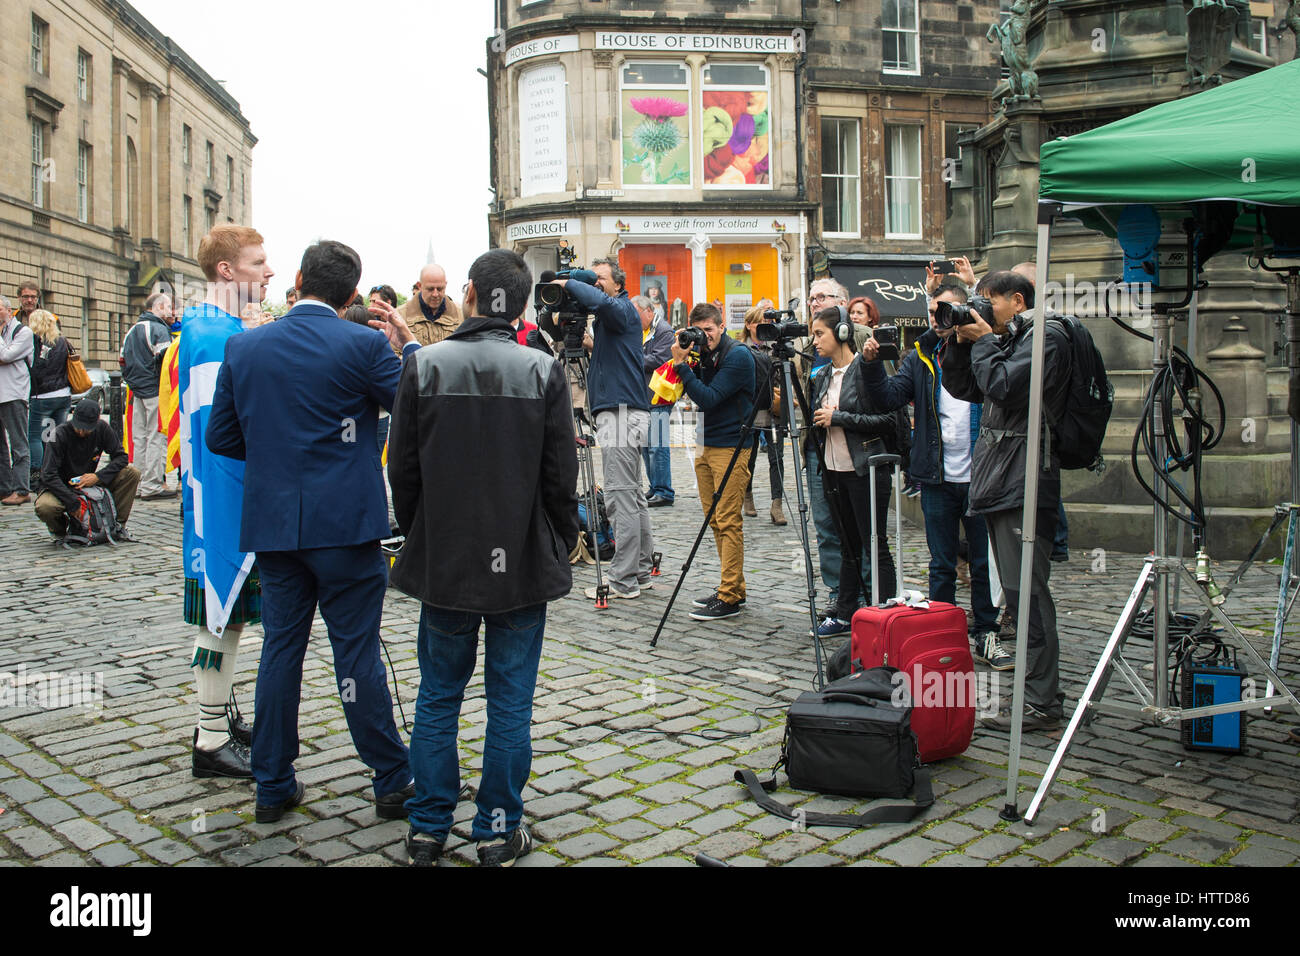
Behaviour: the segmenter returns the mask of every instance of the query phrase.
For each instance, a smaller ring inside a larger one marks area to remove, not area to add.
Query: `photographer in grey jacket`
[[[146,310],[128,331],[122,344],[123,379],[132,391],[131,414],[131,435],[134,459],[141,474],[139,496],[145,500],[175,496],[179,490],[168,492],[165,485],[166,435],[160,430],[158,409],[160,377],[163,356],[172,341],[169,324],[173,317],[172,301],[166,293],[155,293],[146,302]]]
[[[1011,616],[1017,616],[1021,567],[1021,528],[1024,500],[1033,327],[1027,312],[1034,304],[1034,287],[1027,279],[1008,270],[985,275],[975,290],[988,301],[971,300],[970,320],[957,325],[955,339],[943,352],[942,385],[955,399],[984,403],[979,435],[973,451],[970,491],[970,512],[984,515]],[[1062,719],[1064,696],[1059,687],[1059,648],[1055,610],[1049,586],[1052,551],[1060,491],[1059,456],[1052,446],[1050,428],[1043,427],[1042,469],[1039,475],[1028,642],[1024,729],[1054,728]],[[1044,345],[1043,408],[1049,420],[1061,420],[1070,381],[1069,341],[1059,323],[1049,321]],[[1010,715],[986,719],[984,725],[1001,730],[1010,729]]]

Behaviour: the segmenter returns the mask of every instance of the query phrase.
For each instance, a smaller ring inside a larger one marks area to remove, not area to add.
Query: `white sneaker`
[[[641,593],[640,587],[628,592],[623,592],[611,585],[608,588],[608,597],[611,599],[635,599],[640,597]],[[597,596],[597,588],[593,586],[588,588],[583,592],[588,599],[596,600]]]

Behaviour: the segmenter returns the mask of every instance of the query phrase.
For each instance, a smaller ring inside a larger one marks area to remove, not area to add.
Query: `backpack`
[[[65,546],[70,543],[76,543],[87,547],[104,543],[117,544],[116,538],[122,535],[123,529],[118,521],[112,495],[99,485],[76,491],[81,506],[78,514],[69,514],[69,532],[64,539]]]
[[[1074,316],[1055,316],[1050,320],[1061,324],[1070,342],[1071,370],[1064,411],[1060,421],[1052,421],[1050,409],[1046,414],[1053,431],[1052,438],[1063,469],[1081,469],[1098,470],[1101,463],[1101,448],[1113,407],[1114,388],[1108,379],[1103,360],[1088,329]]]
[[[592,537],[587,512],[586,502],[580,499],[578,506],[580,529],[584,536],[590,553],[597,554],[597,543],[599,547],[598,555],[600,560],[611,560],[614,554],[615,546],[612,529],[607,513],[603,491],[598,489],[596,493],[597,528],[594,542]]]

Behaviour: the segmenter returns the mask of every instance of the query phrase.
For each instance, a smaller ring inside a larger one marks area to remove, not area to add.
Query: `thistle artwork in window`
[[[683,91],[657,91],[655,95],[624,95],[623,124],[624,135],[623,152],[623,183],[632,186],[690,186],[689,129],[677,121],[688,113],[687,93]]]
[[[705,91],[702,96],[702,128],[704,155],[704,182],[711,186],[749,186],[770,184],[768,94],[766,90],[752,91]]]

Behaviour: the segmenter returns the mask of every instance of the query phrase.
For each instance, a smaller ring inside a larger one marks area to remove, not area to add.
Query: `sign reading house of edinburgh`
[[[558,36],[542,37],[518,44],[508,49],[506,55],[506,65],[509,66],[527,58],[543,55],[577,51],[579,47],[579,37],[574,36]]]
[[[596,50],[626,50],[640,52],[701,52],[796,53],[795,38],[791,33],[775,35],[725,35],[694,33],[653,33],[610,31],[596,31]]]
[[[506,240],[512,242],[535,238],[571,236],[579,235],[579,222],[575,219],[556,219],[516,223],[508,225],[506,231]]]
[[[551,62],[521,72],[519,83],[521,196],[525,198],[542,193],[564,191],[567,184],[567,141],[565,133],[565,71],[563,65]]]
[[[655,217],[649,216],[601,217],[601,232],[606,233],[662,234],[689,235],[700,233],[758,234],[767,235],[800,232],[800,219],[796,216],[773,216],[767,215],[743,216],[673,216]]]

